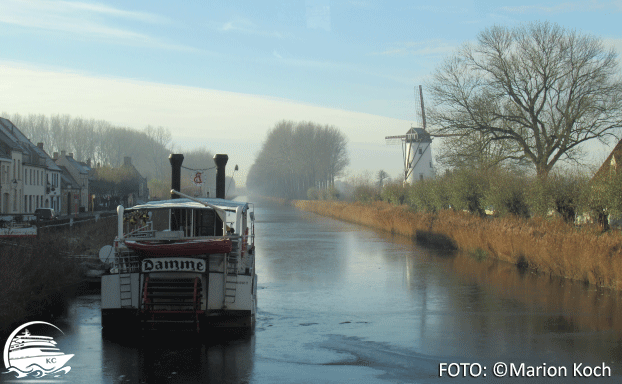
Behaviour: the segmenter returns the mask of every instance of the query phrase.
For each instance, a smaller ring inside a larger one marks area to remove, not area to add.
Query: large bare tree
[[[455,150],[469,152],[469,144],[461,148],[461,143],[473,143],[479,136],[490,142],[497,142],[512,150],[505,156],[516,159],[523,157],[534,165],[538,175],[545,178],[558,160],[581,161],[581,144],[594,139],[604,142],[616,135],[622,124],[622,83],[616,52],[605,49],[601,39],[571,31],[549,22],[537,22],[513,28],[497,26],[485,30],[479,34],[476,42],[464,45],[437,69],[429,85],[434,105],[429,115],[437,133],[464,135],[464,140],[452,140]]]

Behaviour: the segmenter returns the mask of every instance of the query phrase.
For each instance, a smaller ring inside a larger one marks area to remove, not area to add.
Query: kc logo
[[[64,365],[75,355],[71,354],[65,354],[58,349],[53,337],[44,334],[54,334],[63,333],[59,328],[52,324],[41,321],[33,321],[22,325],[13,331],[7,340],[3,353],[3,358],[7,371],[2,374],[14,373],[16,378],[32,377],[39,378],[48,375],[59,377],[61,373],[67,374],[72,368]],[[35,330],[38,334],[31,333],[28,328]]]

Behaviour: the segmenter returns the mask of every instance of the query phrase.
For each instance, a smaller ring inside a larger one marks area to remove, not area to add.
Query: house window
[[[421,148],[419,148],[419,154],[423,154],[423,149]]]
[[[424,179],[424,175],[422,172],[420,175],[420,180],[423,180]]]

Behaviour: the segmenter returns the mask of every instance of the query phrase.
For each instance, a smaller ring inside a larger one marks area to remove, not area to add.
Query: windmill
[[[404,135],[390,136],[385,136],[386,144],[401,144],[402,148],[404,163],[404,183],[412,183],[417,180],[434,177],[434,171],[432,163],[431,146],[433,135],[426,131],[426,126],[425,111],[422,90],[422,86],[419,85],[421,128],[411,127]],[[415,98],[416,96],[416,87],[415,89]]]

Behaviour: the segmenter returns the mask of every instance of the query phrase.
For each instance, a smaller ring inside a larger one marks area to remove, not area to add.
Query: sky
[[[341,1],[317,0],[295,1],[131,1],[102,1],[0,0],[0,113],[70,114],[75,117],[103,119],[117,125],[143,130],[148,124],[170,129],[177,153],[199,147],[229,155],[229,165],[238,164],[241,171],[235,175],[237,185],[242,185],[268,131],[281,120],[306,121],[337,126],[348,139],[350,163],[346,175],[371,174],[383,169],[396,179],[403,171],[401,146],[385,144],[384,136],[404,134],[411,126],[420,126],[415,111],[419,104],[413,89],[429,80],[435,68],[462,44],[476,39],[478,33],[496,24],[511,27],[533,21],[551,21],[570,29],[602,38],[606,46],[622,52],[622,1],[577,1],[473,0],[421,2]],[[608,146],[591,145],[586,148],[595,162],[603,161],[615,143]],[[435,138],[433,152],[443,142]]]

